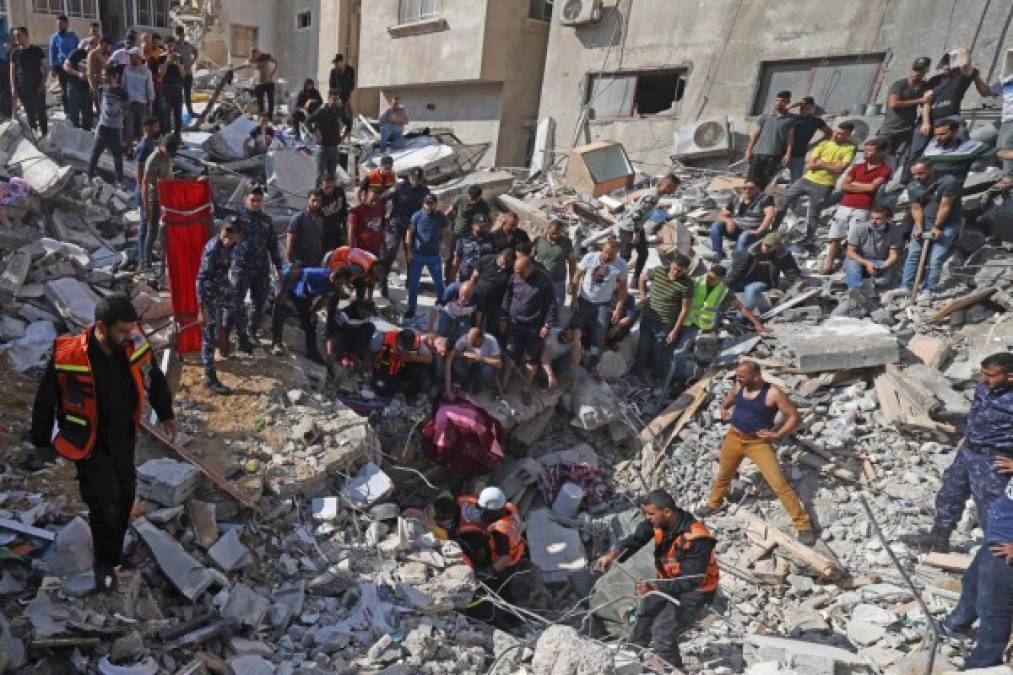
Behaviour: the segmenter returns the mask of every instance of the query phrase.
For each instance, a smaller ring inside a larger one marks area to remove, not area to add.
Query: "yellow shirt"
[[[856,152],[856,146],[850,142],[839,144],[831,139],[820,141],[810,152],[807,157],[829,163],[847,165],[851,163]],[[818,185],[831,186],[835,184],[840,174],[836,174],[826,169],[810,169],[804,175],[805,179]]]

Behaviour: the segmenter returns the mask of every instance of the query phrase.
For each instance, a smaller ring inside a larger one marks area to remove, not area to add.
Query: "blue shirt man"
[[[438,209],[436,196],[428,194],[424,197],[422,208],[412,215],[406,237],[410,248],[410,255],[407,317],[413,316],[417,306],[417,296],[423,267],[427,268],[433,281],[438,302],[442,299],[445,292],[440,247],[443,240],[443,234],[449,226],[449,222],[445,214]]]
[[[52,34],[49,44],[49,61],[50,65],[54,71],[58,70],[62,71],[62,67],[64,62],[79,45],[80,39],[75,32],[69,29],[69,19],[65,16],[58,17],[58,30]]]

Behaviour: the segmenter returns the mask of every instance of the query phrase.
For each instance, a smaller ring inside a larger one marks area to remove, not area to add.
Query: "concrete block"
[[[71,277],[64,277],[46,283],[47,295],[52,304],[71,327],[83,327],[92,323],[95,317],[95,309],[99,299],[87,284]]]
[[[251,130],[257,126],[257,121],[247,116],[240,116],[207,139],[203,144],[203,148],[214,158],[221,161],[231,161],[244,159],[244,150],[243,145]]]
[[[964,418],[970,410],[970,401],[961,393],[953,389],[948,379],[934,367],[918,363],[906,367],[903,372],[905,376],[929,390],[935,398],[942,403],[941,415],[954,418]]]
[[[208,551],[208,555],[217,566],[224,572],[228,573],[246,566],[251,562],[250,550],[240,542],[236,529],[229,529]]]
[[[49,126],[49,132],[40,145],[41,149],[51,155],[57,156],[66,161],[73,161],[79,165],[86,165],[90,160],[91,153],[95,140],[95,133],[74,127],[68,122],[54,119]],[[112,174],[115,168],[111,153],[104,153],[99,161],[98,167],[103,173]],[[133,176],[136,172],[136,164],[129,156],[125,156],[123,165],[124,175]]]
[[[809,675],[856,675],[876,672],[873,664],[864,657],[839,648],[811,642],[753,634],[745,636],[743,654],[747,664],[762,662],[775,661]]]
[[[538,509],[528,513],[526,534],[532,562],[541,570],[543,579],[548,582],[565,581],[571,573],[586,569],[587,565],[583,544],[578,530],[566,527],[554,520],[550,509]]]
[[[133,521],[134,528],[151,550],[160,568],[183,595],[192,601],[201,595],[213,582],[213,575],[186,551],[178,542],[143,518]]]
[[[336,519],[340,511],[339,502],[339,497],[321,497],[312,499],[311,506],[311,514],[314,520],[318,520],[327,521]]]
[[[612,673],[614,669],[614,652],[597,643],[582,639],[575,629],[569,626],[553,625],[543,632],[537,641],[531,667],[535,675],[595,675],[603,673]]]
[[[141,498],[166,506],[175,506],[183,504],[193,494],[199,479],[199,470],[191,464],[166,458],[159,458],[146,461],[137,470],[138,485],[136,490]]]
[[[347,482],[341,491],[342,496],[356,507],[361,508],[366,508],[390,495],[394,489],[393,481],[376,465],[371,462],[365,465],[356,476]]]
[[[52,197],[59,193],[69,181],[73,173],[72,167],[59,165],[44,154],[28,139],[23,136],[22,127],[18,122],[11,121],[0,125],[0,148],[10,158],[6,164],[19,166],[23,177],[37,193],[46,198]]]
[[[45,367],[51,353],[57,333],[53,323],[47,320],[42,320],[31,323],[26,327],[24,336],[3,345],[3,349],[15,370],[22,373],[32,370],[40,370]]]
[[[228,600],[222,611],[223,618],[234,620],[237,625],[247,626],[255,630],[259,627],[270,608],[271,604],[269,600],[244,584],[238,583],[230,590]]]
[[[228,671],[229,675],[273,675],[276,671],[275,666],[261,656],[253,654],[231,657],[228,662]]]
[[[311,155],[296,150],[285,148],[267,153],[265,160],[265,171],[267,178],[267,186],[271,192],[279,192],[283,198],[283,202],[293,209],[301,209],[305,207],[306,185],[315,185],[316,169],[315,158]]]
[[[45,569],[51,574],[65,578],[71,577],[91,571],[93,566],[93,545],[90,527],[82,517],[76,517],[59,531],[56,536],[53,553],[44,560]]]
[[[805,373],[872,367],[898,362],[899,350],[897,341],[888,328],[867,320],[839,317],[834,317],[817,326],[803,332],[787,331],[775,333],[775,358]]]

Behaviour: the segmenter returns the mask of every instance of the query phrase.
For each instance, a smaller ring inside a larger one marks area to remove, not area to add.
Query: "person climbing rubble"
[[[664,490],[657,489],[646,494],[640,501],[643,519],[631,535],[622,540],[610,551],[595,561],[595,572],[606,573],[616,562],[623,563],[652,541],[655,547],[654,558],[658,579],[636,579],[635,592],[640,599],[630,641],[652,652],[646,660],[646,666],[659,672],[665,672],[666,665],[680,669],[683,665],[677,637],[690,627],[713,600],[719,583],[720,574],[715,553],[716,539],[706,525],[678,506],[672,496]]]
[[[75,463],[81,496],[89,509],[89,521],[94,549],[94,576],[97,589],[108,592],[117,588],[117,568],[121,564],[124,539],[135,497],[136,476],[134,454],[145,394],[158,417],[161,431],[170,442],[174,442],[176,434],[171,390],[154,357],[151,346],[138,324],[137,312],[126,295],[116,294],[100,299],[95,308],[94,322],[78,334],[56,338],[52,356],[37,391],[32,411],[31,438],[39,457],[50,457],[53,451]],[[54,423],[58,432],[53,436]]]

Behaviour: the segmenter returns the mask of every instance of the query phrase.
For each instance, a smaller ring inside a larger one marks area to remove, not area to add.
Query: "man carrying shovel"
[[[903,269],[903,285],[911,291],[912,299],[928,301],[939,282],[942,265],[950,253],[959,235],[961,220],[961,182],[953,176],[938,174],[929,161],[923,158],[915,162],[911,168],[913,180],[907,186],[914,226]]]

